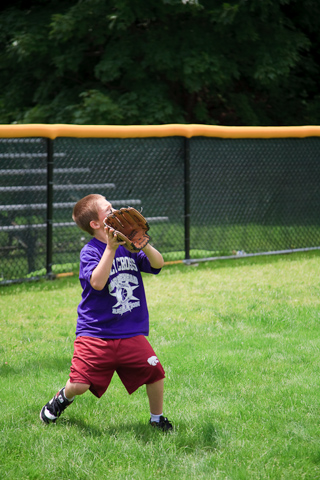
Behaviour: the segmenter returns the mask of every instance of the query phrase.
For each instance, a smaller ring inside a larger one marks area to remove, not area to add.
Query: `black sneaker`
[[[48,424],[57,420],[57,419],[66,408],[66,407],[70,405],[74,400],[70,401],[65,398],[64,393],[65,388],[62,388],[42,409],[40,413],[40,418],[44,423]]]
[[[151,418],[149,422],[152,427],[160,429],[164,431],[168,431],[173,429],[173,425],[170,422],[166,417],[160,416],[160,418],[159,422],[151,421]]]

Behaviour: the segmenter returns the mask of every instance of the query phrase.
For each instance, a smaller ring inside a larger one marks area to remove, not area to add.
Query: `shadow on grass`
[[[49,356],[51,357],[38,357],[37,359],[25,361],[18,365],[12,366],[7,363],[0,365],[0,376],[4,378],[8,378],[12,376],[20,376],[25,377],[27,372],[35,375],[42,374],[46,371],[50,371],[54,372],[53,375],[57,375],[61,372],[65,372],[67,378],[68,377],[71,363],[72,356],[70,355],[63,357],[56,356],[58,357]]]
[[[125,438],[131,435],[137,441],[144,445],[164,439],[174,444],[176,448],[190,454],[199,450],[218,451],[220,447],[219,435],[217,429],[213,423],[204,420],[201,426],[196,426],[181,422],[174,426],[173,431],[165,432],[152,428],[148,423],[145,424],[137,422],[120,423],[116,426],[96,426],[80,418],[68,418],[64,417],[59,419],[59,427],[66,426],[76,428],[82,436],[103,437],[110,437],[118,439]]]
[[[30,282],[24,281],[7,285],[0,285],[1,296],[7,296],[14,295],[31,291],[36,292],[38,291],[43,292],[44,290],[48,291],[52,291],[63,290],[70,286],[77,286],[81,289],[77,272],[73,276],[67,277],[55,278],[51,279],[41,278]]]

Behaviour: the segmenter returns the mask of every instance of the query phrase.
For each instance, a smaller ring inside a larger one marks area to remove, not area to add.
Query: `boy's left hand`
[[[148,223],[141,213],[132,207],[128,207],[117,210],[113,210],[104,220],[104,225],[113,228],[117,233],[118,239],[125,242],[127,250],[131,252],[136,252],[144,248],[149,242],[150,238],[147,232],[149,229]]]

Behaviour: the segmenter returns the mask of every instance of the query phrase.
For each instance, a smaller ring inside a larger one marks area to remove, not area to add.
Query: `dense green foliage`
[[[199,123],[233,125],[296,125],[320,123],[319,49],[320,3],[315,0],[233,0],[228,3],[212,0],[67,0],[13,0],[1,3],[0,19],[0,123],[7,123],[150,124],[175,123]]]

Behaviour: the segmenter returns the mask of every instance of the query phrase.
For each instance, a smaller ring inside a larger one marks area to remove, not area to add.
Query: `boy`
[[[118,242],[114,229],[104,226],[104,218],[113,211],[112,205],[101,195],[93,194],[85,197],[77,202],[73,210],[73,218],[77,225],[94,237],[81,249],[79,278],[83,291],[79,306],[73,357],[70,369],[70,377],[65,386],[41,409],[40,418],[45,423],[55,422],[65,408],[71,404],[76,396],[85,393],[88,389],[99,399],[107,389],[115,370],[130,395],[145,383],[150,407],[150,425],[165,431],[172,429],[172,425],[163,414],[163,387],[165,374],[162,366],[146,337],[149,332],[149,318],[141,272],[158,274],[164,264],[162,255],[149,244],[138,252],[132,252],[122,245],[126,242]]]

